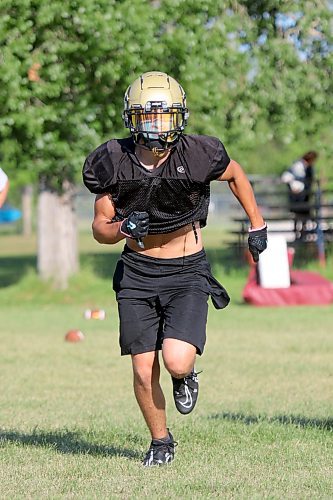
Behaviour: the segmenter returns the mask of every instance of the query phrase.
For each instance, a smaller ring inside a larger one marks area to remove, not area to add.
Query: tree
[[[271,0],[258,1],[247,0],[239,2],[246,8],[248,16],[252,21],[252,31],[246,33],[245,41],[252,59],[252,64],[255,70],[251,79],[251,94],[261,112],[257,123],[267,122],[268,126],[263,141],[272,138],[290,146],[299,141],[306,143],[313,141],[318,143],[312,148],[317,148],[330,156],[333,152],[331,144],[318,139],[330,126],[330,115],[327,109],[332,109],[333,82],[332,77],[333,60],[332,15],[333,4],[328,0],[317,0],[310,2],[303,0],[278,2]]]
[[[51,3],[41,0],[23,0],[19,1],[3,0],[1,8],[0,24],[3,70],[1,77],[2,88],[0,98],[1,105],[0,130],[2,159],[9,169],[24,181],[32,180],[39,183],[38,242],[38,266],[41,277],[53,279],[58,287],[66,287],[68,278],[78,267],[75,220],[73,206],[74,186],[78,179],[84,157],[92,148],[96,147],[105,136],[119,132],[121,125],[122,96],[129,77],[134,77],[143,65],[142,58],[149,64],[151,60],[149,37],[154,38],[153,27],[149,22],[150,11],[139,1],[112,2],[104,0],[93,2],[89,0],[71,0],[65,4],[58,0]]]
[[[211,134],[221,137],[233,156],[247,161],[250,152],[274,140],[279,145],[306,138],[329,128],[329,108],[332,103],[332,53],[331,12],[329,0],[306,1],[192,0],[71,0],[65,2],[54,0],[51,4],[45,0],[3,0],[0,9],[0,26],[2,71],[0,75],[0,152],[7,171],[21,184],[34,183],[39,185],[38,248],[38,263],[41,276],[55,280],[58,287],[65,287],[69,276],[78,269],[75,218],[73,202],[84,158],[95,147],[112,136],[125,136],[121,115],[124,90],[142,72],[156,69],[168,72],[180,81],[187,91],[190,110],[189,132]],[[280,161],[278,154],[269,166]],[[331,146],[320,143],[322,148]]]
[[[332,109],[332,56],[332,3],[328,0],[317,0],[311,3],[305,0],[280,2],[272,0],[258,1],[184,1],[166,0],[161,3],[164,13],[163,23],[160,30],[166,55],[166,67],[178,76],[188,93],[191,114],[189,124],[189,130],[216,135],[223,138],[232,155],[237,156],[248,169],[254,168],[257,172],[278,171],[310,144],[311,148],[320,150],[320,159],[330,158],[332,154],[332,134],[328,109]],[[328,173],[328,164],[323,161],[322,165]],[[250,163],[249,156],[256,160]]]

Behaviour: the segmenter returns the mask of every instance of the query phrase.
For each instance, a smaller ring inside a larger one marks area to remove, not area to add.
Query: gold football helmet
[[[144,73],[129,86],[124,97],[124,108],[123,117],[125,126],[129,129],[136,144],[144,146],[151,150],[158,156],[162,154],[168,149],[174,146],[185,128],[189,114],[186,104],[186,96],[184,90],[176,80],[165,73],[155,71]]]

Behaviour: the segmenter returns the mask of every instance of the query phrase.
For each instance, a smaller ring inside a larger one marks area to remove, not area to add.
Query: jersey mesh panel
[[[177,179],[165,179],[156,177],[146,179],[119,181],[116,187],[110,191],[116,207],[116,215],[113,221],[119,221],[129,216],[132,211],[147,211],[150,219],[149,234],[159,234],[173,231],[192,222],[199,221],[202,227],[206,224],[209,202],[210,193],[209,184]]]

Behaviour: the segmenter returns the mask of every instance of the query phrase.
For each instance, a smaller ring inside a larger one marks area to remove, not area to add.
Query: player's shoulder
[[[208,182],[219,178],[228,166],[230,159],[220,139],[216,137],[207,135],[190,135],[184,134],[182,141],[183,152],[190,165],[191,171],[194,178]]]
[[[89,153],[86,158],[85,163],[89,163],[91,165],[93,164],[105,155],[107,154],[107,145],[108,141],[101,144]]]
[[[106,156],[112,155],[123,154],[133,150],[133,141],[131,137],[126,137],[128,138],[118,139],[114,138],[107,141],[101,144],[88,154],[87,159],[88,161],[93,162],[97,161],[102,158]]]
[[[117,169],[121,155],[124,155],[130,146],[130,142],[129,139],[112,139],[101,144],[88,155],[84,163],[82,172],[84,184],[92,192],[97,194],[106,192],[115,181]]]
[[[222,144],[221,140],[215,136],[190,134],[184,134],[183,137],[184,143],[189,147],[191,147],[199,149],[206,150],[210,148],[214,148],[214,149],[218,148],[220,144]]]
[[[228,157],[224,146],[220,139],[214,136],[204,135],[196,135],[192,134],[190,135],[184,134],[182,140],[182,144],[183,152],[189,156],[194,162],[198,162],[201,164],[205,161],[208,165],[216,161],[220,161],[220,157]]]

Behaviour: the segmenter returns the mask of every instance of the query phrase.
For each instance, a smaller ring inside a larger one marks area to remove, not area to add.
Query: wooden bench
[[[325,243],[333,243],[333,190],[321,189],[318,181],[309,201],[303,204],[299,202],[291,207],[286,185],[282,184],[280,179],[275,176],[251,176],[250,181],[254,190],[257,202],[268,227],[269,234],[283,235],[290,246],[304,246],[304,250],[308,252],[312,243],[317,249],[325,247]],[[239,250],[247,247],[249,221],[237,204],[233,202],[230,206],[232,215],[231,219],[233,224],[229,232],[236,240]],[[311,216],[299,214],[303,210],[309,212]]]
[[[284,235],[288,243],[299,242],[307,243],[308,242],[316,242],[320,231],[322,232],[324,242],[333,242],[333,216],[321,216],[314,218],[308,218],[303,221],[292,214],[287,213],[283,216],[263,216],[267,224],[269,234],[280,234]],[[238,235],[238,244],[241,246],[245,244],[248,236],[249,221],[247,217],[233,217],[232,220],[238,225],[238,229],[232,229],[229,234]]]

